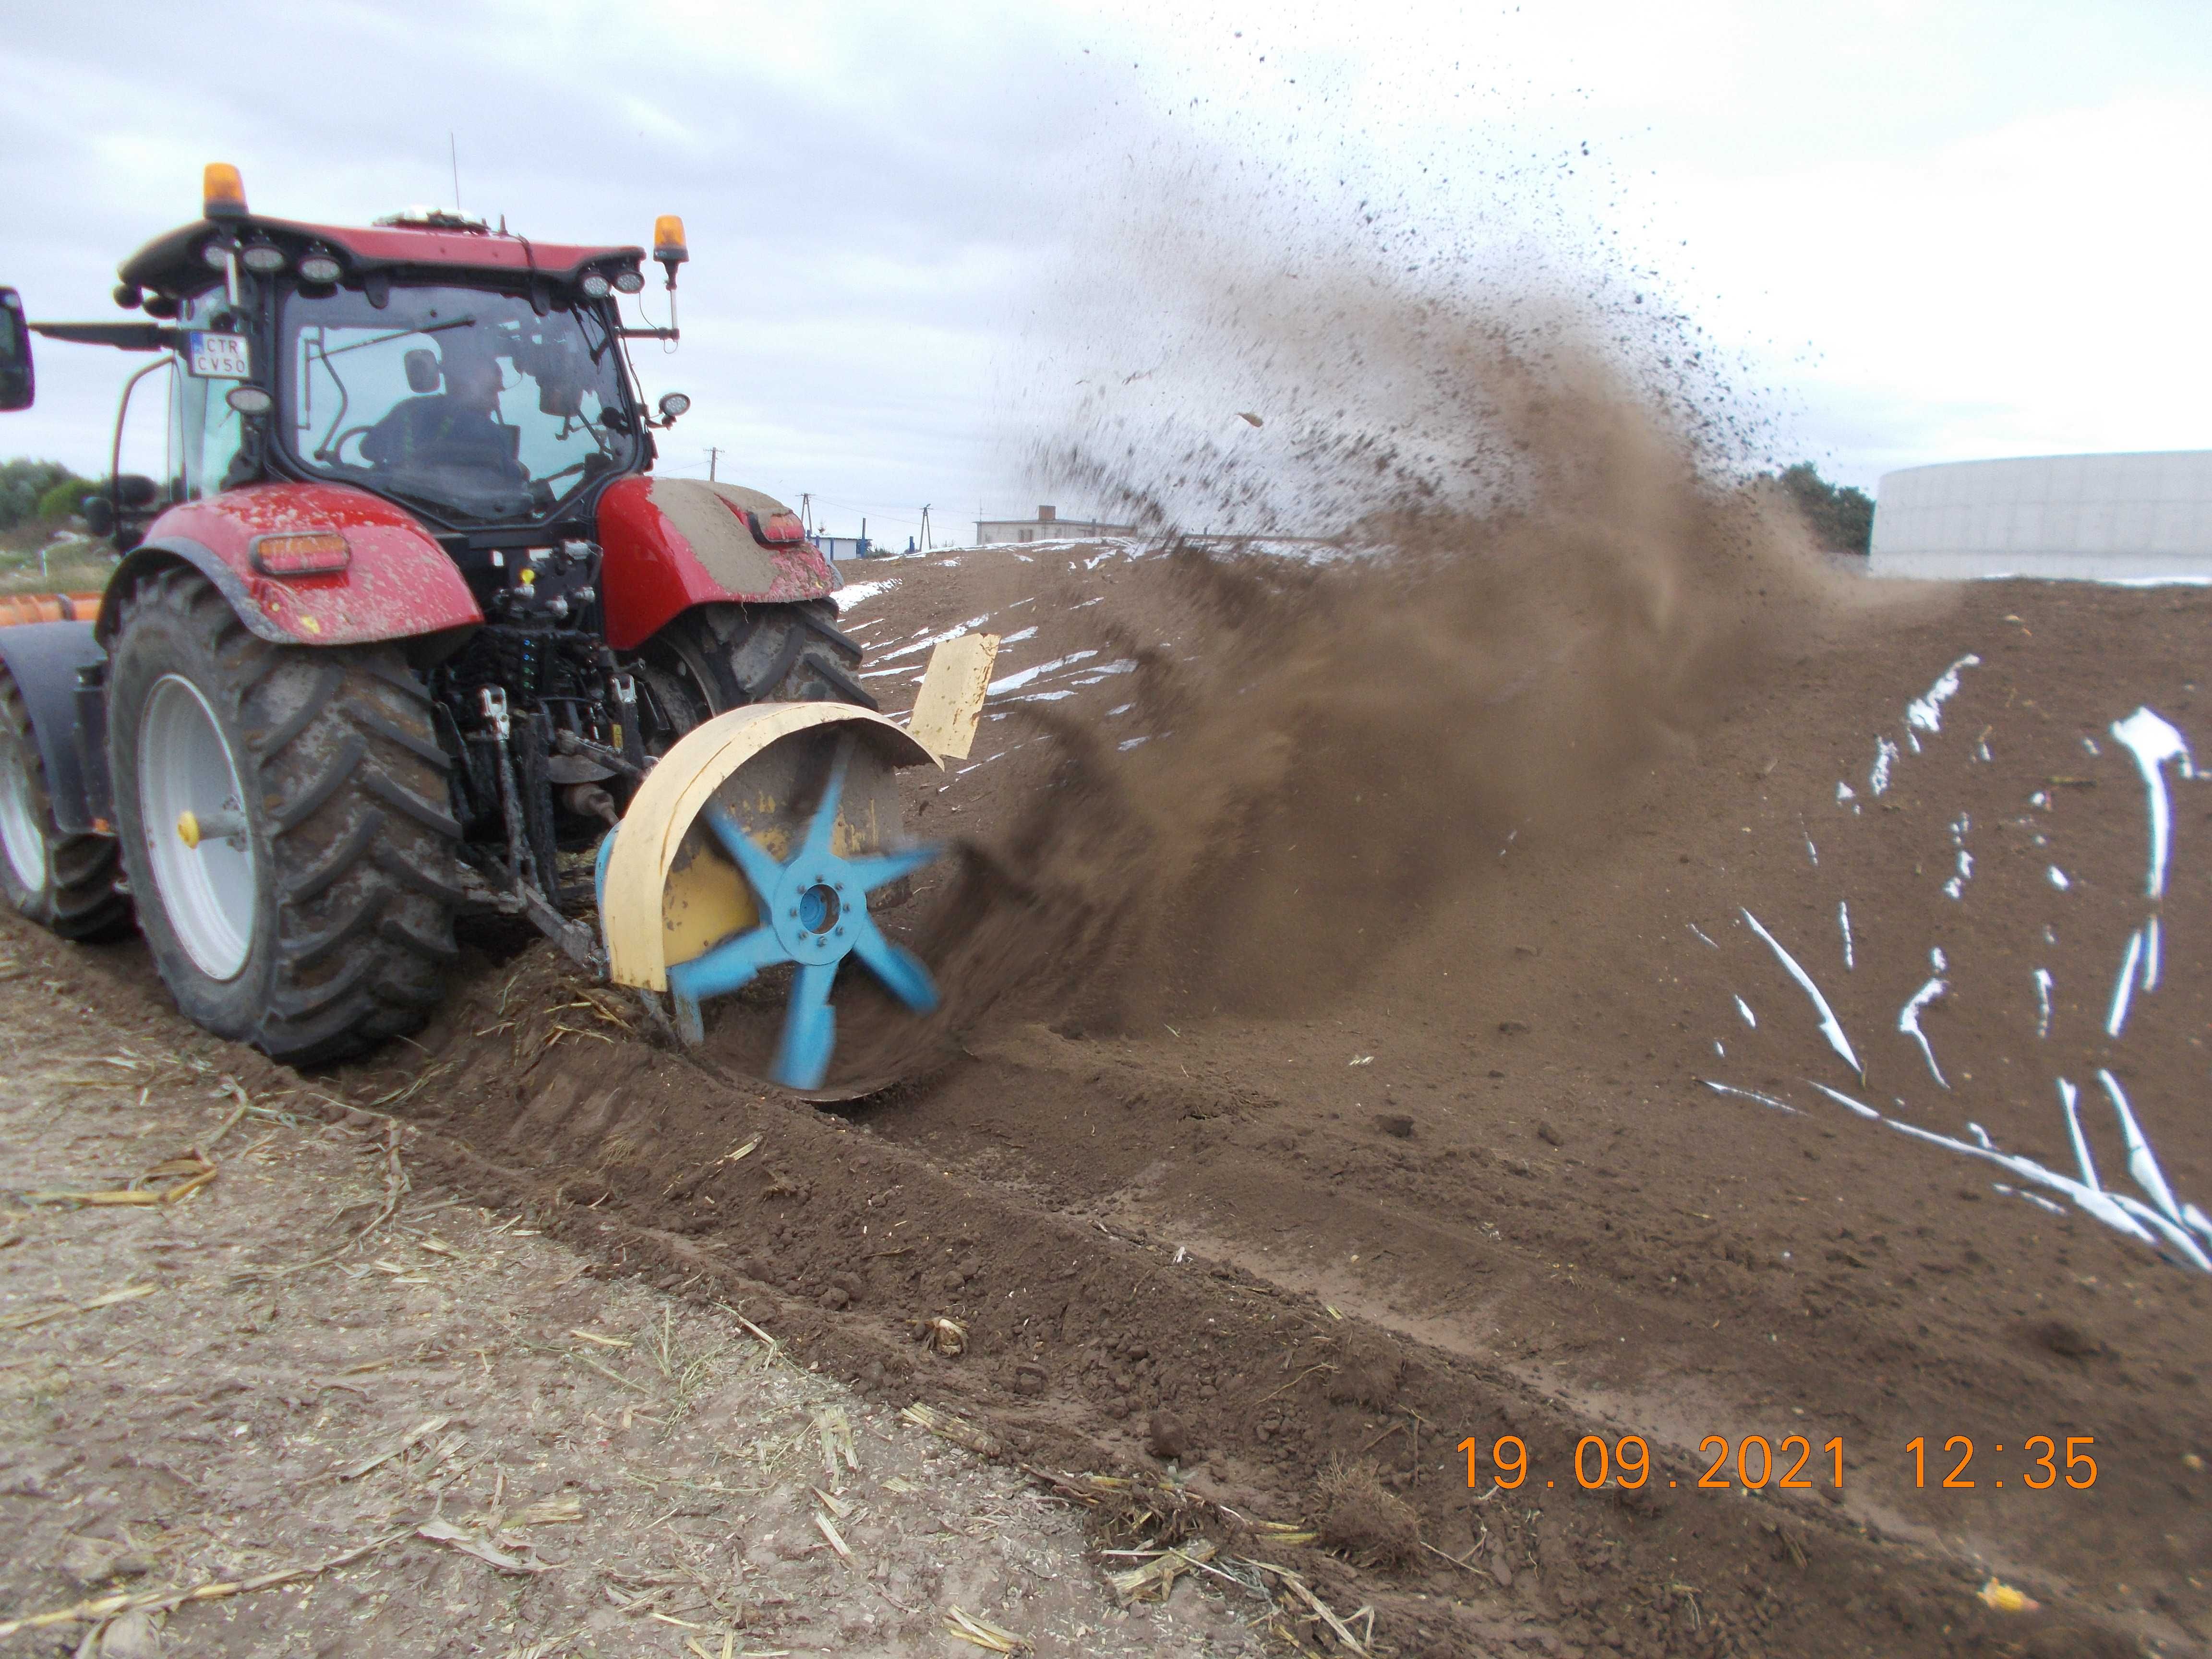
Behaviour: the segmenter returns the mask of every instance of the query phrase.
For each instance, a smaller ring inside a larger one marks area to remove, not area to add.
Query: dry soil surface
[[[795,1358],[729,1304],[611,1274],[608,1252],[549,1239],[514,1208],[483,1207],[430,1175],[413,1128],[203,1036],[144,997],[137,950],[88,957],[16,924],[0,940],[0,1031],[15,1059],[0,1102],[0,1160],[10,1187],[0,1209],[0,1628],[51,1612],[68,1615],[0,1639],[0,1650],[126,1655],[911,1655],[988,1651],[943,1633],[952,1608],[1052,1655],[1236,1654],[1252,1645],[1236,1614],[1186,1580],[1170,1605],[1122,1610],[1103,1587],[1071,1510],[1024,1479],[915,1427]]]

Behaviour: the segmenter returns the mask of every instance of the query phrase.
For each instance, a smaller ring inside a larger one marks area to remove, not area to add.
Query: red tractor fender
[[[793,603],[828,597],[838,585],[817,546],[804,539],[772,543],[763,535],[770,519],[792,517],[782,504],[759,492],[708,481],[635,476],[617,480],[599,498],[598,518],[602,557],[601,584],[608,642],[617,650],[634,650],[681,611],[705,602]]]
[[[349,645],[416,637],[481,624],[484,618],[459,569],[439,543],[405,510],[364,491],[338,484],[270,481],[171,507],[161,514],[109,580],[95,631],[103,644],[113,637],[123,601],[143,573],[161,563],[181,560],[212,580],[249,631],[274,643],[313,646]],[[273,574],[286,561],[313,562],[336,556],[326,540],[331,532],[344,539],[342,568]],[[277,541],[264,547],[264,539],[318,537],[322,544]]]

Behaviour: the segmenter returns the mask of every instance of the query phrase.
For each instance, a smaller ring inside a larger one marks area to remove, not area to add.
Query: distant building
[[[879,550],[872,541],[866,537],[837,537],[817,533],[811,538],[826,559],[836,560],[861,559],[877,556]]]
[[[976,542],[979,545],[1026,543],[1057,539],[1091,540],[1136,534],[1134,526],[1059,519],[1055,506],[1040,505],[1035,519],[1028,520],[981,520],[976,523]]]
[[[1917,467],[1884,474],[1879,481],[1869,565],[1873,575],[1964,580],[2002,575],[2105,580],[2212,576],[2212,450],[2055,456],[1971,461]]]

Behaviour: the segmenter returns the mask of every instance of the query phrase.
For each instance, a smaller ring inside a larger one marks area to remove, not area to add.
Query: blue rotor
[[[835,1050],[836,1014],[828,1000],[840,966],[854,955],[903,1006],[918,1015],[932,1012],[939,1002],[928,970],[912,953],[885,938],[867,911],[866,895],[933,860],[939,850],[932,845],[861,858],[842,858],[831,851],[852,745],[848,738],[837,747],[823,794],[804,837],[788,860],[780,863],[747,834],[720,801],[709,802],[703,815],[710,830],[738,867],[755,896],[759,925],[725,938],[690,961],[669,965],[667,975],[678,1034],[690,1046],[703,1042],[702,1001],[741,989],[767,967],[790,962],[797,969],[769,1078],[783,1086],[801,1091],[821,1087]],[[617,829],[603,842],[599,862],[601,887]]]

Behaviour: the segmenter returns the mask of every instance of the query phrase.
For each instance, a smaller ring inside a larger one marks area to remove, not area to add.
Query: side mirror
[[[410,391],[417,394],[434,394],[439,388],[441,373],[439,359],[434,352],[426,349],[410,349],[403,355],[403,362],[405,378]]]
[[[30,408],[34,401],[35,386],[29,326],[15,289],[0,287],[0,411],[16,411]]]

